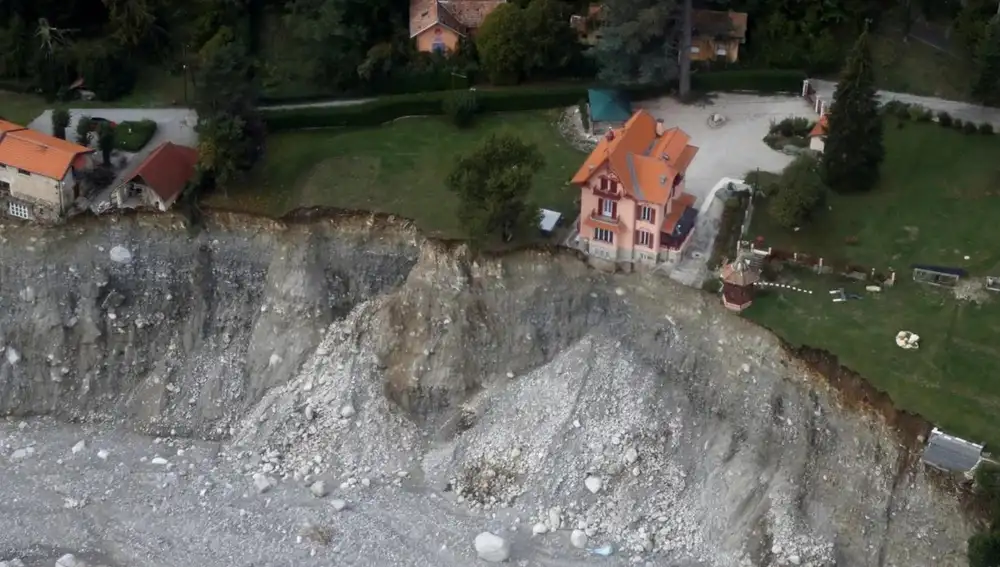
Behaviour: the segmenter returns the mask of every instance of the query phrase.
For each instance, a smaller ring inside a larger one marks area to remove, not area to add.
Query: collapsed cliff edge
[[[927,424],[901,412],[853,377],[828,380],[796,358],[770,333],[724,311],[715,298],[655,276],[598,274],[570,255],[530,250],[492,258],[472,258],[463,247],[427,241],[404,222],[373,216],[279,222],[217,213],[194,235],[176,217],[160,216],[95,219],[49,230],[7,222],[0,229],[0,398],[0,496],[0,559],[47,567],[64,554],[107,567],[252,565],[259,566],[395,565],[462,566],[478,564],[472,539],[487,530],[509,541],[511,565],[842,566],[965,566],[965,541],[974,529],[957,500],[920,467],[914,447]]]

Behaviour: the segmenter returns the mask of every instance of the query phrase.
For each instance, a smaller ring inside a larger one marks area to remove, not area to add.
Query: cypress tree
[[[839,192],[866,191],[873,188],[878,178],[880,166],[884,159],[883,134],[883,122],[879,110],[867,25],[849,55],[838,82],[828,117],[828,128],[822,162],[824,178],[831,189]]]
[[[975,99],[989,106],[1000,106],[1000,24],[994,19],[987,27],[985,36],[980,44],[979,51],[977,55],[977,71],[976,78],[972,86],[972,93]]]

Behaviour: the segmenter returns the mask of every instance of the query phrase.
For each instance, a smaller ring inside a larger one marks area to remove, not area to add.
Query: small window
[[[700,53],[700,48],[696,46],[692,46],[691,49],[691,53],[696,54]]]
[[[599,228],[595,228],[594,237],[595,240],[608,243],[613,243],[613,234],[610,230]]]
[[[30,176],[32,174],[28,171],[23,169],[18,168],[18,173],[26,176]]]
[[[651,207],[645,206],[641,206],[640,211],[640,220],[648,222],[653,223],[655,218],[655,210]]]
[[[602,199],[602,212],[603,216],[610,217],[614,218],[615,214],[615,201],[608,199]]]
[[[31,219],[30,211],[27,206],[19,203],[14,202],[10,202],[8,207],[8,211],[10,215],[16,217],[24,219]]]
[[[726,56],[728,52],[725,48],[718,48],[716,51],[716,55],[719,56]]]
[[[645,231],[637,231],[637,237],[639,245],[648,247],[652,247],[652,233]]]
[[[10,190],[10,185],[8,182],[4,181],[0,181],[0,191],[7,192],[11,191]]]

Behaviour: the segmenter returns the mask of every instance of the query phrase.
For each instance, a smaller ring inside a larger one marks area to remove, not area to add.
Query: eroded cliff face
[[[953,496],[939,489],[898,435],[874,414],[846,407],[837,391],[786,352],[772,335],[722,310],[712,297],[653,276],[596,274],[570,255],[531,252],[474,260],[462,248],[426,242],[407,228],[368,218],[286,225],[219,215],[196,237],[162,218],[88,224],[52,231],[6,226],[0,234],[0,336],[7,350],[0,364],[0,411],[117,423],[139,431],[222,440],[220,455],[204,473],[216,486],[247,483],[254,472],[282,479],[265,506],[272,516],[256,525],[251,502],[229,528],[211,510],[232,505],[230,492],[201,492],[179,480],[164,517],[146,529],[127,514],[136,497],[125,474],[99,526],[46,537],[43,517],[0,522],[0,549],[114,547],[101,561],[124,565],[210,565],[262,560],[271,564],[468,565],[475,561],[470,541],[481,530],[500,532],[513,543],[513,560],[549,565],[645,561],[658,565],[964,566],[964,542],[971,530]],[[336,535],[336,550],[307,547],[264,526],[289,524],[303,513]],[[319,508],[298,496],[315,479],[325,479],[353,501],[354,517]],[[204,531],[213,532],[213,545],[176,555],[151,554]],[[588,547],[613,544],[613,558],[592,558],[566,541],[574,528],[588,535]],[[110,260],[113,245],[130,249],[129,264]],[[532,537],[533,524],[549,533]]]

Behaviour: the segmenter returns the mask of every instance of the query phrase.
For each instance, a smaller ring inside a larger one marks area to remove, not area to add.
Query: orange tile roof
[[[500,5],[506,3],[506,0],[411,0],[409,29],[411,38],[436,24],[444,25],[463,35],[467,34],[470,28],[479,28],[487,16]]]
[[[5,133],[13,131],[22,130],[26,128],[20,125],[4,120],[0,119],[0,135],[7,134]]]
[[[749,17],[746,13],[730,11],[694,10],[692,15],[693,23],[693,35],[700,36],[725,37],[735,39],[745,39]]]
[[[627,195],[636,200],[660,204],[665,204],[668,199],[676,177],[685,173],[699,149],[689,144],[690,138],[682,129],[674,128],[665,131],[661,137],[656,135],[657,121],[646,110],[639,110],[619,129],[612,130],[611,135],[603,137],[572,179],[573,183],[580,185],[587,183],[595,170],[606,164],[621,182]]]
[[[182,192],[188,181],[193,177],[198,159],[197,151],[192,148],[175,144],[171,142],[165,142],[156,148],[138,167],[129,178],[129,181],[139,178],[163,200],[167,202]]]
[[[693,206],[696,201],[696,197],[688,193],[681,193],[671,204],[671,208],[670,212],[664,219],[662,227],[662,231],[669,234],[672,233],[678,222],[687,208]]]
[[[79,154],[93,152],[89,148],[32,130],[25,129],[8,132],[0,140],[0,163],[19,169],[54,179],[62,179]]]
[[[828,127],[828,121],[827,116],[828,115],[824,114],[809,133],[809,137],[814,137],[826,135]]]

